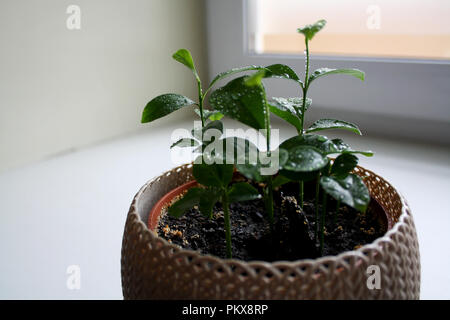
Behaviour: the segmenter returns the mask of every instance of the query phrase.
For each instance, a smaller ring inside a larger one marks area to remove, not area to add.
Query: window
[[[303,42],[301,37],[295,32],[299,25],[311,23],[323,18],[327,20],[329,24],[315,38],[311,48],[311,53],[342,56],[433,59],[450,59],[450,0],[412,0],[408,1],[400,0],[343,0],[339,1],[328,0],[303,1],[299,0],[250,0],[247,20],[249,33],[249,47],[256,53],[272,53],[297,54],[303,51]]]

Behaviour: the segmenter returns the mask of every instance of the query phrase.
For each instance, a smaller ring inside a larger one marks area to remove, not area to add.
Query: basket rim
[[[263,268],[267,268],[272,272],[276,271],[281,268],[295,268],[308,266],[316,268],[324,265],[328,269],[329,264],[341,263],[351,261],[355,259],[368,261],[369,257],[374,254],[381,253],[389,242],[396,241],[392,238],[403,231],[399,229],[406,226],[405,220],[411,218],[410,209],[406,200],[401,193],[382,177],[363,167],[359,166],[355,167],[361,169],[381,179],[389,185],[396,192],[400,199],[402,206],[401,213],[397,221],[393,225],[383,236],[378,238],[371,243],[366,244],[355,250],[351,250],[345,251],[337,255],[330,255],[312,259],[302,259],[291,261],[280,260],[271,262],[259,260],[248,261],[237,259],[225,259],[209,254],[203,253],[193,250],[183,248],[168,241],[158,236],[156,232],[150,230],[137,212],[137,203],[139,199],[146,190],[150,186],[160,178],[168,174],[177,174],[180,170],[192,168],[192,163],[187,163],[168,170],[146,182],[135,195],[129,210],[128,216],[132,215],[141,226],[145,241],[156,242],[171,249],[173,256],[187,256],[194,257],[193,262],[214,262],[222,265],[233,266],[239,266],[246,269]]]

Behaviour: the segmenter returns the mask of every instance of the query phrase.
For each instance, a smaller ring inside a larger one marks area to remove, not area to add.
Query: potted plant
[[[404,199],[388,182],[370,171],[358,166],[358,155],[373,156],[372,152],[353,149],[341,139],[330,139],[316,132],[331,129],[342,129],[362,134],[357,126],[342,120],[321,118],[305,129],[305,116],[313,101],[308,96],[308,88],[318,78],[333,74],[348,74],[364,81],[364,73],[356,69],[337,69],[321,68],[310,72],[309,42],[327,23],[322,20],[297,30],[305,39],[305,72],[302,80],[290,67],[281,64],[235,68],[217,75],[208,87],[204,88],[189,51],[181,48],[172,57],[192,70],[198,85],[198,101],[176,94],[163,94],[151,100],[144,109],[142,123],[151,122],[181,108],[191,106],[200,118],[201,127],[192,129],[191,136],[176,141],[171,147],[191,148],[195,162],[174,169],[148,182],[135,196],[127,218],[122,247],[122,283],[124,298],[269,299],[328,299],[363,298],[410,299],[419,297],[420,283],[420,268],[418,244],[412,216]],[[265,139],[265,149],[245,138],[225,135],[221,119],[225,114],[262,133]],[[278,78],[297,82],[302,97],[268,98],[263,82],[267,78]],[[271,112],[296,128],[298,134],[275,147],[271,146]],[[248,71],[253,73],[239,76],[220,88],[213,87],[222,78]]]

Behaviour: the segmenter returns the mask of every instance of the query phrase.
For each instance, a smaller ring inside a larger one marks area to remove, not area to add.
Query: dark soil
[[[265,214],[264,205],[262,200],[234,203],[230,205],[233,258],[247,261],[256,260],[271,261],[282,260],[289,261],[308,258],[316,258],[320,256],[319,239],[315,239],[315,204],[311,193],[314,189],[314,184],[305,184],[305,199],[303,211],[297,203],[298,184],[292,183],[283,186],[274,193],[274,212],[275,222],[272,232]],[[336,212],[336,201],[329,199],[327,205],[328,210],[325,219],[325,231],[323,255],[336,255],[342,252],[356,249],[365,244],[372,242],[386,232],[387,224],[381,207],[376,201],[372,200],[366,213],[360,213],[349,207],[343,206]],[[213,219],[205,218],[195,207],[179,219],[165,215],[160,219],[158,234],[170,242],[187,249],[197,250],[203,253],[217,256],[222,258],[226,258],[224,222],[222,206],[219,204],[215,206]],[[320,227],[321,204],[319,204],[319,225]]]

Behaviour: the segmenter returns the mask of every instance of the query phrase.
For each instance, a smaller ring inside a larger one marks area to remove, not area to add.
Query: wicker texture
[[[151,208],[162,196],[175,187],[193,179],[191,165],[185,165],[167,172],[144,185],[134,198],[127,218],[123,237],[121,266],[123,294],[125,299],[418,299],[420,291],[420,262],[418,242],[411,212],[405,201],[390,184],[372,172],[361,167],[355,169],[356,173],[363,176],[372,196],[382,205],[393,223],[393,227],[381,238],[354,251],[345,252],[337,256],[329,256],[313,260],[301,260],[293,262],[246,262],[235,260],[226,260],[182,249],[160,238],[146,227],[146,222]],[[366,284],[369,276],[366,272],[369,265],[379,265],[381,280],[381,289],[368,289]]]

